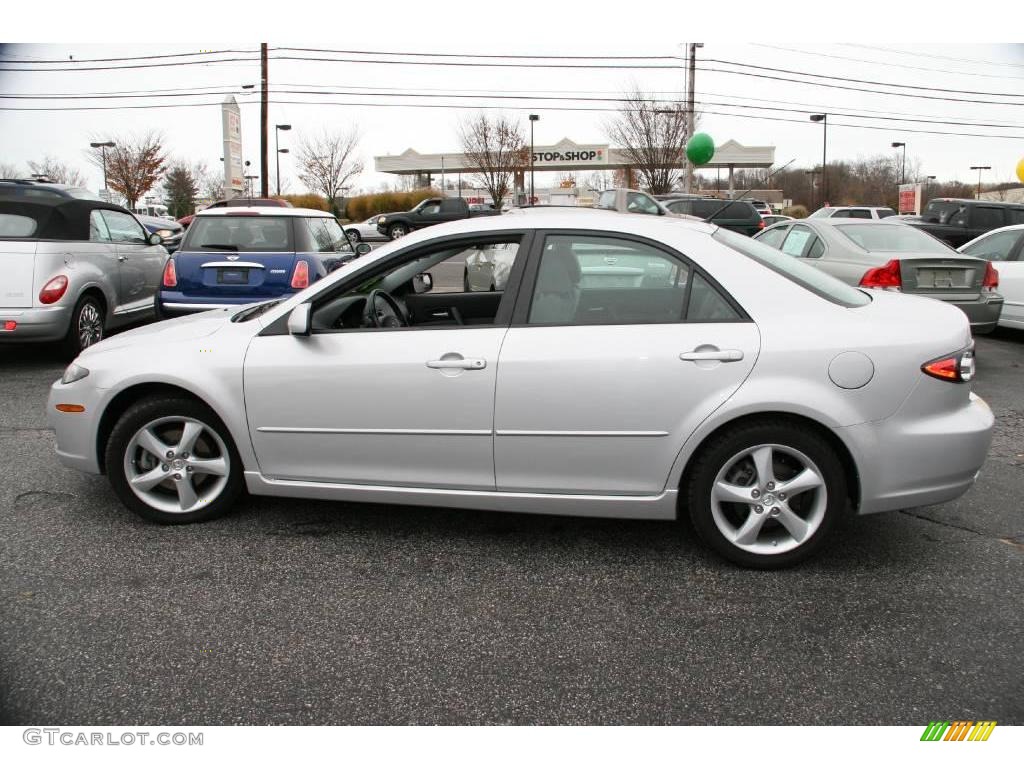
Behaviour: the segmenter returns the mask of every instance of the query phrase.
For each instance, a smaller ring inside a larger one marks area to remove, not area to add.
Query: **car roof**
[[[256,215],[267,217],[277,217],[281,216],[292,217],[314,217],[335,218],[330,212],[314,209],[281,207],[273,206],[238,206],[232,207],[227,206],[223,207],[205,209],[196,214],[197,218],[221,216]]]
[[[833,227],[838,226],[855,225],[853,226],[874,225],[897,226],[907,226],[902,220],[890,221],[891,216],[883,219],[870,219],[842,218],[838,219],[832,218],[822,217],[813,219],[813,223],[821,224]]]
[[[522,207],[498,216],[471,218],[425,228],[403,238],[403,242],[410,242],[421,233],[427,233],[443,231],[453,233],[529,229],[571,229],[592,228],[614,232],[647,234],[657,239],[666,228],[679,227],[710,234],[718,230],[718,225],[694,218],[686,219],[675,216],[659,216],[647,214],[627,213],[604,209],[568,206],[552,207]]]

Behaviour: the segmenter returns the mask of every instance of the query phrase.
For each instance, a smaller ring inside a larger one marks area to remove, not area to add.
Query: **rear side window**
[[[600,196],[597,207],[607,209],[614,209],[615,205],[615,190],[610,190],[602,193]]]
[[[1013,224],[1024,224],[1024,209],[1008,209],[1007,211],[1008,223]]]
[[[342,228],[335,219],[326,217],[301,219],[307,226],[313,247],[320,252],[335,252],[352,250]]]
[[[757,240],[723,229],[718,229],[711,236],[719,242],[790,280],[818,296],[841,306],[854,307],[868,305],[871,300],[867,294],[851,286],[800,260],[792,258]]]
[[[627,208],[628,212],[656,215],[660,213],[659,207],[653,199],[643,194],[630,191],[627,195]]]
[[[789,256],[800,257],[813,234],[810,229],[798,225],[792,227],[790,232],[783,243],[781,250]]]
[[[999,208],[982,206],[978,206],[974,208],[971,217],[972,226],[987,228],[991,229],[1000,227],[1004,225],[1004,218],[1003,209]]]
[[[765,230],[762,234],[757,237],[758,241],[774,248],[779,248],[788,230],[788,226],[782,226]]]
[[[38,226],[36,220],[30,217],[13,214],[8,214],[0,213],[0,238],[27,238],[31,237],[36,233]]]
[[[288,217],[257,215],[217,215],[213,216],[197,216],[189,228],[182,250],[265,252],[295,252],[292,230]]]
[[[962,253],[973,256],[993,261],[1006,261],[1018,240],[1024,233],[1018,229],[995,233],[983,238],[963,249]]]
[[[896,213],[893,209],[887,208],[882,208],[877,210],[878,219],[885,218],[896,215]]]

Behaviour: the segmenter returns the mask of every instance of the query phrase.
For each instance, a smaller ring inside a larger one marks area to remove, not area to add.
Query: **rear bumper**
[[[972,393],[964,406],[953,411],[923,416],[914,415],[916,390],[896,415],[880,422],[870,422],[838,430],[854,454],[861,478],[861,514],[916,507],[947,502],[964,494],[974,482],[985,460],[991,442],[994,423],[992,411],[984,401]]]
[[[977,300],[962,302],[953,301],[949,302],[963,311],[969,321],[973,333],[985,333],[993,331],[996,327],[1002,310],[1004,301],[997,293],[989,297],[983,297]]]
[[[11,342],[43,342],[60,340],[66,335],[69,327],[72,306],[51,306],[40,308],[0,308],[0,343]],[[16,323],[14,330],[8,331],[3,330],[7,321]]]
[[[289,297],[292,293],[287,293],[276,296],[249,296],[230,299],[224,297],[208,298],[161,292],[157,299],[157,307],[159,316],[165,318],[179,317],[211,310],[239,307],[259,302]]]

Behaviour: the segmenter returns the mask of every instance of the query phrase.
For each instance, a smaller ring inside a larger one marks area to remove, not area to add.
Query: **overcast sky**
[[[827,80],[838,88],[807,84],[806,75],[747,69],[796,82],[698,70],[697,99],[705,114],[700,127],[720,145],[730,138],[746,145],[775,145],[777,162],[807,167],[821,161],[822,127],[807,120],[810,112],[847,112],[860,117],[830,116],[827,153],[830,161],[892,152],[892,141],[906,141],[909,159],[919,160],[922,173],[976,183],[972,165],[991,165],[984,182],[1015,181],[1015,165],[1024,154],[1024,45],[884,42],[851,33],[852,44],[820,43],[820,35],[794,33],[793,42],[733,43],[708,39],[698,54],[698,67],[739,68],[713,60],[883,83],[944,88],[960,92],[915,91],[931,99],[875,93],[871,91],[907,91],[889,86]],[[633,85],[680,99],[685,79],[681,61],[671,69],[578,69],[309,62],[275,60],[270,63],[270,88],[318,87],[335,91],[375,91],[448,94],[440,97],[271,94],[272,100],[464,105],[460,108],[270,104],[270,123],[292,123],[293,134],[282,134],[282,146],[291,147],[297,134],[357,126],[361,134],[360,152],[368,169],[356,182],[364,190],[393,180],[373,171],[373,156],[401,152],[410,147],[422,152],[458,152],[457,123],[483,103],[521,118],[527,131],[526,113],[537,112],[536,143],[541,146],[568,137],[580,143],[608,143],[602,126],[612,113],[558,109],[562,107],[614,108],[610,102],[570,102],[568,96],[614,97]],[[385,8],[341,24],[336,14],[329,41],[315,23],[249,33],[243,41],[225,32],[226,42],[136,44],[83,42],[5,46],[2,58],[33,66],[32,61],[144,56],[226,48],[256,49],[263,38],[271,45],[393,52],[590,56],[683,56],[683,27],[671,23],[643,35],[623,34],[612,15],[589,16],[588,28],[570,35],[528,34],[530,23],[483,40],[479,16],[489,5],[473,2],[474,17],[433,15],[396,29],[384,23]],[[83,154],[90,140],[157,128],[173,157],[220,167],[221,147],[220,94],[184,98],[160,96],[145,100],[46,101],[2,98],[0,107],[65,107],[60,111],[0,111],[0,161],[21,166],[50,154],[85,171],[94,190],[102,179]],[[244,95],[241,85],[259,83],[258,61],[94,72],[0,72],[2,95],[91,94],[107,91],[204,89],[237,94],[242,108],[244,157],[259,166],[259,95]],[[1003,128],[867,119],[867,115],[998,124]],[[455,98],[462,91],[503,95],[530,92],[525,100]],[[282,156],[282,173],[289,191],[302,191],[288,156]],[[915,133],[910,130],[1012,136],[1017,138],[989,138]],[[68,105],[119,107],[131,104],[151,108],[72,111]],[[740,103],[795,111],[763,111],[722,105]],[[152,104],[207,102],[209,106],[156,107]],[[949,98],[997,102],[993,104],[957,102]],[[841,127],[841,123],[882,128]],[[273,133],[271,129],[271,174],[273,170]],[[757,117],[787,118],[786,123]]]

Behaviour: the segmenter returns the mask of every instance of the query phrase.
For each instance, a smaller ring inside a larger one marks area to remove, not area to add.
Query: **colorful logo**
[[[996,721],[980,721],[976,723],[972,721],[932,721],[928,725],[921,737],[920,741],[987,741],[997,723]]]

